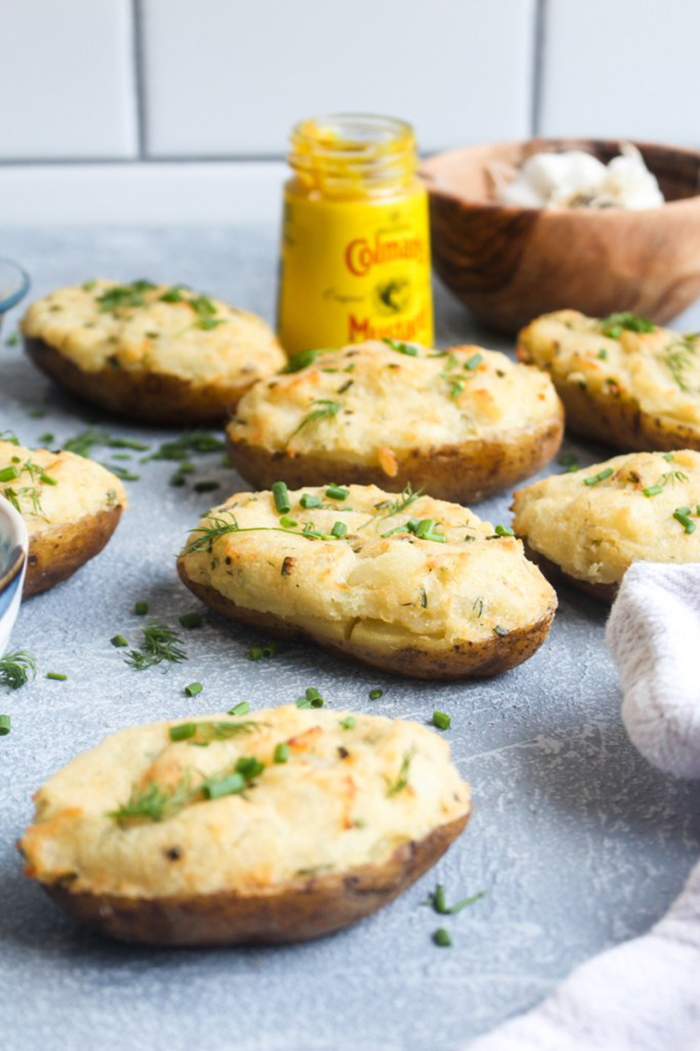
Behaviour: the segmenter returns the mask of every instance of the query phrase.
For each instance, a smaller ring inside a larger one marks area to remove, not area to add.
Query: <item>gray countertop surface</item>
[[[187,531],[208,506],[244,485],[216,456],[199,458],[196,478],[218,480],[222,488],[212,497],[168,486],[173,464],[133,459],[141,480],[127,484],[131,505],[107,550],[66,583],[23,605],[12,643],[36,654],[40,671],[35,683],[0,698],[0,709],[12,714],[13,731],[0,741],[0,881],[0,1045],[7,1051],[225,1051],[452,1051],[506,1018],[535,1004],[580,961],[648,929],[679,891],[699,849],[700,786],[666,778],[637,755],[621,726],[617,677],[604,643],[605,610],[591,600],[563,589],[550,640],[528,663],[494,680],[445,685],[400,679],[304,646],[283,645],[276,659],[252,664],[245,656],[256,635],[207,612],[203,628],[185,634],[189,661],[169,671],[135,672],[108,641],[118,630],[137,642],[139,621],[131,612],[136,599],[147,598],[152,613],[175,625],[179,614],[200,606],[178,581],[173,561]],[[22,873],[15,842],[32,816],[32,794],[54,770],[110,732],[133,724],[227,708],[244,699],[254,707],[292,701],[311,683],[334,705],[426,721],[437,707],[453,716],[448,737],[456,763],[473,788],[474,815],[466,832],[433,871],[381,913],[333,937],[292,947],[183,951],[129,947],[100,939],[64,917]],[[0,236],[0,254],[21,261],[31,273],[33,297],[94,275],[186,282],[273,319],[276,273],[276,231],[252,229],[102,229],[13,230]],[[0,346],[0,429],[11,428],[29,446],[50,430],[57,444],[84,428],[93,411],[61,394],[23,358],[20,347]],[[483,332],[441,289],[436,290],[439,344],[475,341],[507,350],[509,341]],[[486,889],[488,895],[449,921],[453,948],[434,947],[430,935],[442,921],[421,902],[439,879],[451,899]],[[108,420],[110,432],[160,444],[166,433]],[[509,522],[507,493],[476,508],[492,522]],[[610,452],[567,442],[587,465]],[[188,701],[182,687],[196,678],[206,686],[202,697]],[[700,328],[700,309],[683,318],[685,328]],[[68,674],[65,683],[45,680],[47,670]],[[4,337],[14,330],[17,311],[5,322]],[[374,686],[385,691],[380,701],[367,699]],[[96,458],[109,464],[110,450],[100,449]]]

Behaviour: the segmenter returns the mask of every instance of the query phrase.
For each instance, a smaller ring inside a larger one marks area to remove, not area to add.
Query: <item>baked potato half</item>
[[[484,522],[466,508],[407,491],[400,497],[372,486],[323,487],[291,492],[278,482],[274,492],[238,493],[204,517],[192,532],[178,561],[179,575],[192,592],[221,614],[280,637],[307,640],[383,669],[416,678],[445,679],[496,674],[527,660],[546,639],[556,607],[556,595],[537,568],[525,559],[521,544],[507,529]]]
[[[227,418],[244,392],[257,380],[281,369],[287,360],[271,329],[263,320],[182,286],[157,285],[143,279],[123,286],[114,281],[98,280],[60,289],[31,305],[21,323],[25,350],[34,363],[64,389],[103,408],[147,423],[182,425],[217,423]]]
[[[550,375],[565,407],[567,427],[577,434],[630,451],[674,450],[680,448],[700,449],[700,334],[681,335],[628,313],[615,314],[605,319],[590,318],[574,310],[562,310],[536,319],[519,333],[517,353],[522,362],[536,365]]]
[[[389,340],[349,346],[339,351],[303,352],[292,360],[284,374],[262,380],[244,396],[227,428],[229,457],[244,478],[261,489],[280,479],[293,487],[324,484],[331,477],[348,483],[374,484],[393,492],[401,492],[409,481],[439,499],[461,502],[476,502],[535,473],[555,455],[561,443],[563,428],[562,406],[550,381],[542,374],[512,362],[505,354],[467,345],[444,351]]]
[[[25,597],[45,590],[66,579],[104,548],[119,523],[122,511],[128,504],[124,489],[119,479],[99,464],[66,451],[51,452],[44,449],[30,449],[8,440],[0,440],[0,494],[12,503],[25,520],[29,536],[29,552],[23,593]]]
[[[80,755],[52,777],[36,796],[36,817],[20,842],[26,870],[65,911],[102,933],[130,942],[183,946],[296,941],[335,932],[386,905],[436,862],[464,828],[470,815],[470,791],[451,762],[446,742],[418,723],[342,711],[303,709],[293,706],[251,712],[243,721],[224,714],[125,729]]]
[[[690,449],[665,453],[656,452],[621,455],[579,471],[548,478],[515,492],[513,506],[513,530],[523,541],[527,553],[552,579],[561,579],[603,601],[613,601],[627,568],[637,560],[667,563],[700,562],[700,453]]]

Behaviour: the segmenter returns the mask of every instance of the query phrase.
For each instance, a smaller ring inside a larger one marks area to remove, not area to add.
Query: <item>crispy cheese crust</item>
[[[223,714],[121,730],[56,773],[36,795],[36,817],[20,842],[28,875],[40,881],[65,907],[106,932],[143,941],[194,944],[247,940],[294,940],[344,926],[389,900],[437,859],[467,822],[470,812],[470,790],[451,763],[447,743],[418,723],[331,710],[305,710],[292,706],[250,712],[244,720]],[[258,765],[242,787],[225,780],[253,759]]]
[[[421,677],[452,678],[472,674],[492,674],[525,660],[545,640],[556,605],[556,595],[536,567],[525,559],[520,541],[497,532],[466,508],[423,496],[406,499],[370,486],[349,486],[344,500],[330,498],[324,486],[289,493],[290,512],[280,516],[270,492],[238,493],[203,518],[179,558],[179,571],[184,582],[211,606],[237,619],[288,636],[305,637],[383,668]],[[309,499],[321,507],[304,508]]]
[[[681,563],[700,561],[700,454],[689,449],[669,453],[639,453],[619,456],[576,472],[551,477],[515,492],[513,529],[540,564],[556,569],[574,584],[605,600],[613,598],[627,568],[636,560]]]
[[[549,373],[565,406],[567,426],[581,435],[604,441],[627,450],[670,450],[681,447],[700,448],[700,336],[683,335],[658,326],[638,324],[639,319],[632,319],[630,329],[612,319],[591,318],[572,310],[563,310],[537,318],[518,335],[518,355],[523,362],[532,363]]]
[[[287,360],[269,326],[260,318],[185,288],[139,282],[124,287],[113,281],[101,280],[62,288],[30,305],[21,325],[27,351],[37,365],[68,390],[108,408],[145,421],[182,423],[215,421],[225,418],[242,395],[255,381],[280,369]]]
[[[444,500],[476,500],[529,476],[550,460],[559,447],[563,426],[561,404],[547,376],[512,362],[506,355],[470,345],[442,352],[416,344],[369,342],[319,354],[307,367],[262,381],[245,395],[227,429],[231,457],[243,476],[262,488],[280,477],[292,485],[320,484],[329,477],[401,491],[408,480]]]
[[[25,520],[29,536],[29,552],[24,589],[25,596],[42,591],[65,579],[102,550],[110,538],[128,501],[121,481],[108,470],[93,461],[66,451],[53,452],[43,449],[32,449],[0,439],[0,470],[16,472],[16,476],[0,483],[0,493],[14,505]]]

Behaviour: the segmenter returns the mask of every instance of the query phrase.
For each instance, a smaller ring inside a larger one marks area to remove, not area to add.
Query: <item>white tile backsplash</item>
[[[136,155],[138,141],[132,31],[132,6],[130,0],[2,0],[0,39],[0,96],[3,100],[2,132],[0,136],[0,159],[128,158]]]
[[[332,111],[381,112],[405,118],[415,124],[422,149],[432,150],[481,140],[528,136],[530,122],[535,0],[353,0],[350,4],[334,0],[143,0],[147,146],[150,156],[279,155],[285,151],[291,124],[305,116]]]
[[[700,146],[700,125],[696,108],[698,97],[698,44],[700,40],[700,3],[696,0],[590,0],[547,0],[543,60],[541,133],[545,135],[580,135],[633,138],[690,146]]]

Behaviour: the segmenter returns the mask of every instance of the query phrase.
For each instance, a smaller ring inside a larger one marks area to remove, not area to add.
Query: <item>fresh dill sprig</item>
[[[107,812],[107,816],[119,821],[137,820],[142,818],[157,822],[172,816],[181,810],[194,798],[198,790],[192,791],[190,787],[191,775],[187,770],[174,788],[162,788],[152,781],[143,790],[133,785],[129,801],[116,810]]]
[[[181,638],[175,631],[157,620],[153,618],[142,630],[144,641],[142,648],[129,650],[125,657],[126,662],[137,670],[143,670],[161,663],[167,663],[166,672],[174,663],[179,663],[187,659],[187,654],[181,647]]]
[[[155,289],[156,285],[145,279],[138,279],[127,285],[116,285],[107,289],[96,297],[100,312],[114,312],[119,309],[136,307],[144,305],[143,292]]]
[[[646,487],[642,490],[644,496],[651,497],[660,494],[669,483],[673,485],[676,481],[683,482],[688,481],[688,476],[683,472],[679,470],[664,473],[660,478],[658,482],[650,486]]]
[[[7,653],[0,660],[0,684],[12,690],[18,689],[36,676],[36,660],[28,651],[18,650]]]
[[[337,415],[342,406],[340,402],[327,399],[315,399],[311,404],[319,407],[315,409],[305,415],[290,436],[289,441],[304,428],[309,425],[314,424],[325,418],[331,418]]]
[[[192,454],[204,454],[225,451],[225,443],[214,435],[201,431],[185,431],[178,438],[164,443],[147,459],[152,460],[164,460],[174,462],[187,461]]]
[[[691,355],[695,355],[695,343],[689,339],[674,341],[663,349],[665,363],[673,379],[681,391],[688,393],[692,391],[687,383],[684,372],[693,362]]]
[[[22,508],[20,503],[20,499],[25,497],[32,502],[32,513],[47,520],[39,496],[39,491],[36,487],[24,486],[16,488],[8,486],[0,491],[5,498],[10,502],[19,513],[22,513]]]
[[[311,523],[307,523],[303,529],[287,528],[280,526],[270,526],[240,527],[236,517],[233,512],[224,510],[221,516],[212,516],[208,519],[211,525],[194,528],[189,535],[200,534],[195,540],[191,541],[185,549],[185,554],[191,554],[203,549],[210,553],[216,540],[228,534],[235,533],[246,533],[258,531],[275,531],[303,537],[310,540],[334,540],[340,538],[316,531]],[[230,515],[230,522],[223,518],[224,513]]]
[[[610,338],[619,339],[623,330],[633,331],[639,333],[653,333],[655,329],[654,323],[648,319],[637,316],[629,312],[619,312],[610,315],[600,321],[600,330],[603,335]]]
[[[442,884],[437,884],[435,891],[430,893],[427,899],[422,902],[423,905],[427,905],[432,907],[436,913],[443,915],[454,915],[487,895],[487,891],[483,890],[475,894],[461,900],[449,907],[446,902],[444,887]]]
[[[266,724],[252,720],[238,721],[208,721],[183,723],[170,727],[169,736],[172,742],[187,741],[192,744],[207,745],[213,741],[225,740],[242,733],[251,733]]]
[[[394,501],[383,501],[375,506],[376,513],[366,522],[358,528],[362,529],[373,522],[380,521],[384,519],[401,513],[414,503],[419,497],[423,495],[423,488],[414,491],[410,482],[408,482],[405,487],[401,495]]]
[[[415,749],[413,746],[404,754],[399,771],[395,779],[388,783],[387,796],[394,796],[407,788],[411,763],[415,755]]]

